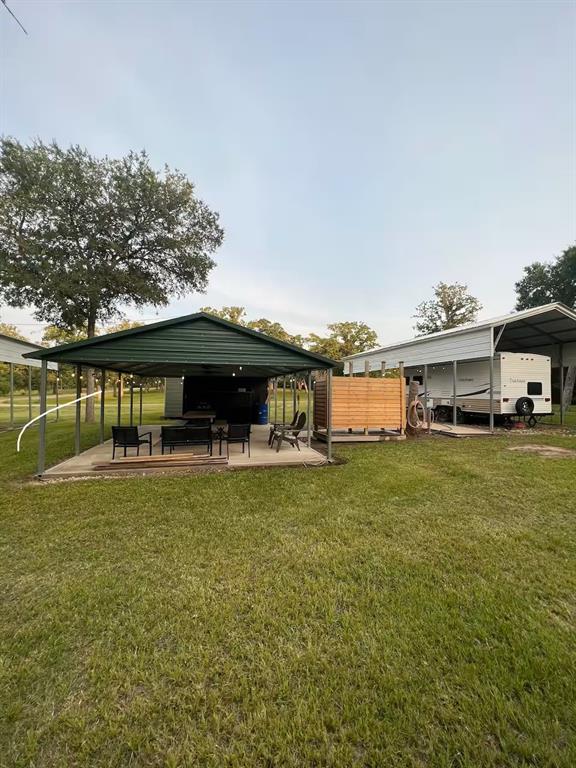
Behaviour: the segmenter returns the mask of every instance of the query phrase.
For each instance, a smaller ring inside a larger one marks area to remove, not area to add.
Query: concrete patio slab
[[[279,452],[268,447],[269,426],[265,425],[254,425],[252,428],[250,457],[247,450],[243,453],[241,445],[235,444],[230,447],[228,463],[223,468],[308,465],[320,465],[326,463],[326,456],[312,448],[308,448],[304,442],[300,443],[300,451],[287,444],[283,444]],[[112,440],[108,440],[46,470],[44,474],[45,478],[89,476],[102,476],[107,470],[96,469],[97,466],[110,461],[112,457]],[[138,428],[141,433],[152,431],[153,456],[160,455],[160,425],[146,425]],[[134,469],[130,467],[132,473],[152,473],[166,469],[166,467]],[[194,449],[182,448],[183,453],[200,455],[206,452],[204,447],[198,447]],[[215,441],[213,447],[214,456],[219,456],[219,442]],[[226,456],[226,441],[222,442],[222,455]],[[120,474],[122,469],[109,470],[109,473]],[[147,448],[143,446],[140,455],[147,455]],[[123,455],[120,448],[116,454],[117,459]],[[135,449],[129,449],[129,455],[135,455]]]

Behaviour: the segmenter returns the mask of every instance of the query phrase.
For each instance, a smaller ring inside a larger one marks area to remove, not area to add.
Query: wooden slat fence
[[[399,378],[336,377],[332,378],[332,428],[336,430],[341,429],[379,429],[400,430],[406,427],[406,413],[404,380]],[[320,429],[327,429],[327,383],[325,379],[316,381],[314,403],[314,425]]]

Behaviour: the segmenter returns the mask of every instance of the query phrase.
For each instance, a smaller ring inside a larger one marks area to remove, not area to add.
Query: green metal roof
[[[186,316],[47,349],[36,350],[26,354],[25,357],[89,366],[146,376],[218,375],[275,376],[304,370],[333,368],[338,365],[335,361],[230,322],[205,313],[197,313]]]

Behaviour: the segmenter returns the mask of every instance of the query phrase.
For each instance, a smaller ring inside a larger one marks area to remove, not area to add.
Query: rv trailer
[[[495,415],[534,417],[552,413],[551,388],[551,357],[528,353],[500,352],[494,356],[493,411]],[[490,360],[471,360],[457,363],[456,402],[458,417],[465,414],[488,415],[490,411]],[[427,392],[422,388],[419,395],[422,402],[426,399],[437,420],[452,419],[454,395],[453,368],[451,364],[428,366],[427,379]],[[420,385],[424,384],[423,369],[419,367],[405,369],[407,382],[417,381]]]

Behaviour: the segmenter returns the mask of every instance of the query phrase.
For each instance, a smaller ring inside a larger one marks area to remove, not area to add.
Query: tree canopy
[[[181,173],[165,167],[161,174],[152,168],[145,152],[132,152],[122,159],[96,158],[77,145],[67,149],[37,141],[26,147],[10,137],[0,140],[0,295],[10,306],[33,306],[35,318],[72,333],[81,332],[90,338],[97,334],[97,326],[121,315],[122,306],[165,306],[171,297],[205,289],[208,275],[214,264],[211,256],[224,240],[217,216],[195,194],[194,185]],[[93,419],[93,400],[86,401],[86,420]],[[88,390],[93,391],[93,375],[88,372]]]
[[[293,335],[286,331],[280,323],[263,318],[255,320],[248,321],[246,311],[244,307],[236,306],[225,306],[220,309],[207,306],[200,308],[201,311],[258,331],[279,340],[299,346],[303,345],[304,341],[303,337],[299,335]]]
[[[29,339],[21,333],[15,325],[6,323],[0,322],[0,334],[11,337],[18,340],[23,341],[29,341]]]
[[[561,302],[572,308],[576,309],[576,244],[569,247],[552,262],[535,262],[524,268],[524,275],[515,285],[517,295],[516,310],[528,309],[552,302]]]
[[[200,311],[234,322],[296,346],[305,347],[315,353],[330,357],[335,360],[341,360],[346,356],[372,348],[377,345],[377,333],[363,322],[341,322],[333,323],[327,326],[329,333],[325,337],[312,333],[307,336],[290,333],[278,322],[264,318],[248,321],[245,307],[235,306],[226,306],[218,309],[207,306],[202,307]]]
[[[524,275],[515,285],[517,297],[516,310],[528,309],[552,302],[561,302],[576,310],[576,244],[564,250],[553,262],[535,262],[524,268]],[[574,394],[574,381],[576,377],[575,366],[569,366],[569,374],[566,378],[562,397],[566,408],[572,402]]]
[[[244,307],[236,306],[225,306],[219,309],[208,306],[200,307],[200,311],[241,325],[246,325],[246,311]]]
[[[95,335],[97,323],[105,323],[117,315],[124,304],[164,306],[171,296],[204,290],[209,272],[214,265],[211,255],[222,242],[223,234],[217,215],[195,196],[194,185],[182,174],[166,167],[161,174],[152,169],[146,154],[132,152],[122,159],[96,158],[77,145],[64,150],[55,143],[47,145],[38,141],[27,147],[10,137],[0,141],[0,292],[5,301],[12,306],[32,305],[37,319],[72,330],[85,329],[88,337]]]
[[[467,286],[459,283],[449,284],[440,281],[434,288],[434,299],[420,303],[417,307],[414,317],[417,321],[415,327],[418,335],[424,335],[457,327],[475,321],[482,306],[478,299],[469,294]]]
[[[345,357],[371,349],[377,346],[378,341],[376,332],[363,322],[353,321],[332,323],[327,326],[329,333],[324,337],[312,332],[307,338],[307,344],[310,351],[327,356],[335,360],[341,360]]]

